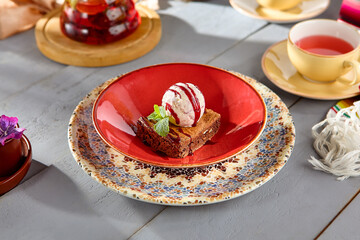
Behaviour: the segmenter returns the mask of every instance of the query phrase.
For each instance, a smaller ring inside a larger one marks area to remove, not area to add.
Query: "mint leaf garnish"
[[[169,117],[166,113],[165,107],[159,106],[155,104],[154,107],[154,112],[150,114],[147,118],[149,120],[153,120],[157,122],[154,126],[154,130],[161,136],[166,137],[169,132]]]
[[[156,103],[154,106],[154,112],[159,115],[161,116],[160,109],[160,108]]]
[[[161,116],[160,118],[159,115],[155,112],[154,112],[147,117],[149,121],[150,120],[154,120],[157,121],[161,120]]]
[[[164,137],[166,137],[169,132],[169,118],[167,117],[165,118],[164,118],[157,122],[154,126],[155,131],[161,136]]]
[[[164,117],[169,117],[166,115],[166,111],[164,107],[161,107],[159,108],[161,117],[166,118]]]

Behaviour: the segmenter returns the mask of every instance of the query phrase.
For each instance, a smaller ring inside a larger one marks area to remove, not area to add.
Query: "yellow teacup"
[[[348,84],[354,84],[360,80],[360,65],[358,61],[360,52],[360,34],[354,28],[343,23],[332,20],[322,19],[315,19],[298,23],[291,28],[288,36],[287,47],[288,55],[291,62],[299,72],[305,77],[312,80],[323,82],[330,82],[338,80]],[[342,76],[351,70],[352,68],[354,72],[352,79],[346,79]]]
[[[299,4],[302,0],[257,0],[258,4],[261,6],[268,8],[279,10],[284,10],[292,8]]]

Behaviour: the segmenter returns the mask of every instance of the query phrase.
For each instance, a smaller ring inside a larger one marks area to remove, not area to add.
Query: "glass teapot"
[[[134,32],[141,23],[141,19],[132,0],[65,0],[60,17],[60,26],[63,33],[70,38],[77,41],[89,44],[103,44],[113,42],[123,38]]]

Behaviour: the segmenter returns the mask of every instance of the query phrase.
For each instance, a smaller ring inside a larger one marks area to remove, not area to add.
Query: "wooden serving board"
[[[45,56],[52,60],[63,64],[87,67],[98,67],[114,65],[130,61],[138,58],[144,55],[153,49],[159,43],[161,36],[161,23],[159,15],[154,11],[144,6],[137,5],[136,8],[141,17],[141,23],[135,32],[122,39],[112,43],[101,45],[91,45],[75,41],[67,37],[61,32],[59,18],[62,9],[57,9],[47,14],[37,22],[35,29],[35,36],[38,48]]]

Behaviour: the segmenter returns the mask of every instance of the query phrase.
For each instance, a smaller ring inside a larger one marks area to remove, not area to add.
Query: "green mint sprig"
[[[169,131],[169,117],[166,113],[166,111],[163,106],[159,106],[155,104],[154,107],[154,112],[150,114],[147,118],[148,120],[152,120],[156,121],[156,124],[154,125],[154,129],[160,136],[165,137],[168,135]]]

